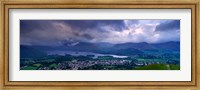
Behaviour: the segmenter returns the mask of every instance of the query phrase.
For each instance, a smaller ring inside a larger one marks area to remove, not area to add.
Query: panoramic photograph
[[[153,19],[151,20],[20,20],[20,70],[180,70],[180,20],[160,20]]]

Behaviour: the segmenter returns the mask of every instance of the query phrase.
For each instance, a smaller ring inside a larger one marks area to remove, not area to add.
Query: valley
[[[46,46],[20,46],[20,70],[180,70],[180,42],[170,42],[155,44],[143,43],[145,42],[139,43],[125,43],[121,44],[99,43],[91,43],[81,42],[73,46],[70,44],[66,44],[63,46],[52,47]]]

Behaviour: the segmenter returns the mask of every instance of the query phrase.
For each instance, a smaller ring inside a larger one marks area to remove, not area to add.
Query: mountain
[[[46,52],[38,48],[32,46],[28,46],[20,45],[20,58],[34,58],[46,56],[48,54]]]
[[[60,46],[56,48],[55,49],[59,50],[57,49],[62,48],[62,50],[70,51],[74,51],[87,52],[93,52],[95,50],[99,50],[100,46],[94,43],[81,42],[77,42],[79,43],[74,43],[76,44],[72,43],[68,44],[70,43],[66,44],[62,45],[64,46]]]
[[[176,51],[180,51],[180,42],[176,42],[172,41],[170,42],[162,43],[152,44],[152,46],[153,46],[160,49],[167,50]]]
[[[168,42],[162,43],[150,44],[145,42],[137,43],[123,43],[119,44],[103,43],[98,43],[80,42],[74,42],[72,43],[68,43],[61,46],[56,46],[52,47],[48,46],[27,46],[21,45],[20,48],[20,53],[22,57],[37,57],[46,55],[46,52],[57,50],[58,51],[68,51],[85,52],[91,52],[105,54],[125,55],[130,56],[135,55],[152,54],[161,54],[168,53],[179,52],[180,54],[180,42]]]
[[[149,44],[145,42],[139,43],[127,43],[119,44],[115,45],[115,48],[132,48],[140,50],[157,50],[162,49],[175,51],[179,51],[180,49],[180,42],[175,42],[171,41],[171,42],[160,43],[154,44]]]
[[[122,49],[131,48],[141,50],[153,50],[157,48],[152,45],[145,42],[141,42],[143,43],[129,43],[117,44],[114,46],[115,48]]]

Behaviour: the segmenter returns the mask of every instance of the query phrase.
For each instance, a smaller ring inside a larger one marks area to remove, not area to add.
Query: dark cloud
[[[53,46],[58,45],[63,45],[64,43],[83,42],[104,42],[115,43],[136,42],[141,42],[156,43],[164,41],[170,41],[179,40],[179,32],[176,31],[181,29],[180,28],[180,21],[178,20],[20,20],[20,44],[25,45],[49,45]],[[155,32],[157,31],[163,31],[161,32]],[[173,33],[175,34],[170,34]]]
[[[50,28],[52,28],[51,25],[51,21],[45,20],[20,20],[20,31],[21,33],[32,32],[30,31],[38,29],[42,30]]]
[[[93,28],[98,29],[98,27],[105,26],[110,26],[115,28],[115,30],[119,30],[119,31],[124,29],[125,28],[125,24],[124,24],[123,20],[66,20],[64,21],[57,21],[59,22],[63,22],[68,25],[72,26],[72,27],[81,29],[82,30],[93,29],[95,29]]]
[[[179,31],[180,27],[180,20],[171,20],[166,22],[160,23],[161,24],[156,27],[156,31],[163,31],[174,30],[178,29]]]
[[[58,44],[54,42],[59,42],[70,40],[71,41],[90,41],[94,39],[103,38],[107,37],[105,36],[103,37],[101,36],[106,34],[104,33],[109,33],[103,28],[101,27],[108,26],[114,28],[113,30],[120,31],[124,29],[125,27],[123,20],[21,20],[20,23],[20,34],[21,44],[27,44],[25,43],[34,44],[46,44],[51,44],[52,41],[54,44]]]
[[[80,36],[84,37],[89,40],[94,39],[94,37],[93,37],[89,34],[84,34]]]

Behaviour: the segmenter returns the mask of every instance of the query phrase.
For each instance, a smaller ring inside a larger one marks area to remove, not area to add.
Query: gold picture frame
[[[66,1],[39,1],[41,0],[35,1],[10,1],[4,0],[2,1],[1,2],[1,26],[2,26],[0,35],[1,37],[0,42],[1,40],[0,46],[1,50],[0,69],[0,76],[1,74],[0,80],[1,88],[7,90],[26,89],[35,90],[39,90],[43,89],[45,90],[55,88],[55,90],[78,89],[82,90],[85,89],[97,89],[102,90],[104,89],[109,90],[120,89],[118,90],[125,89],[153,89],[151,90],[160,89],[178,89],[185,90],[187,89],[196,90],[200,89],[199,86],[200,82],[199,77],[200,68],[199,65],[199,61],[200,55],[198,55],[199,49],[199,41],[198,43],[199,37],[199,5],[200,1],[196,0],[186,1],[139,1],[127,0],[123,1],[107,0],[109,1],[104,0],[100,1],[101,0],[93,1],[72,1],[74,0]],[[192,59],[192,80],[191,82],[181,81],[176,81],[170,82],[172,81],[158,82],[150,81],[146,82],[142,81],[136,82],[124,82],[126,81],[120,82],[115,81],[109,82],[104,81],[102,82],[56,82],[35,82],[27,81],[23,82],[17,81],[9,81],[8,78],[9,74],[8,69],[9,65],[8,61],[9,55],[8,56],[9,45],[8,41],[9,27],[9,9],[16,9],[14,8],[23,9],[32,9],[32,8],[36,9],[55,8],[59,9],[64,8],[92,8],[99,9],[97,8],[110,9],[118,8],[123,9],[129,9],[133,8],[138,9],[138,8],[145,9],[180,9],[184,8],[191,9],[192,13],[192,18],[191,16],[192,24]]]

